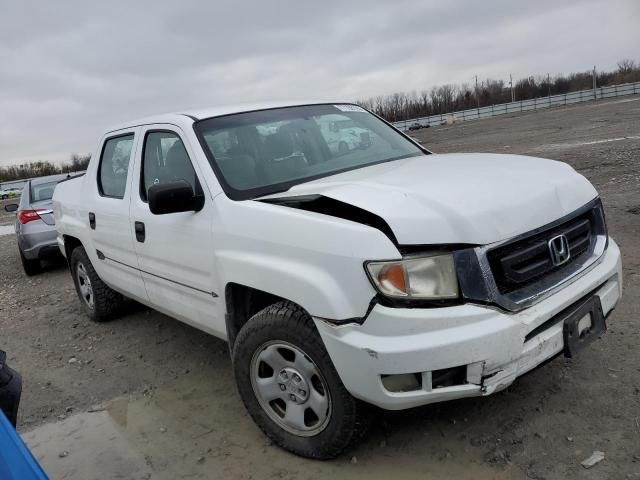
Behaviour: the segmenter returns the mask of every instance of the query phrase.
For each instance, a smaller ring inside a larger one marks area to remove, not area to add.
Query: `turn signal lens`
[[[448,253],[423,256],[408,257],[400,261],[380,262],[368,262],[366,267],[373,284],[383,295],[400,298],[405,297],[419,299],[450,299],[458,297],[458,286],[453,255]]]
[[[407,296],[408,294],[407,284],[405,276],[405,269],[401,263],[379,263],[375,264],[370,264],[370,271],[375,281],[380,287],[381,291],[387,295],[398,296]]]

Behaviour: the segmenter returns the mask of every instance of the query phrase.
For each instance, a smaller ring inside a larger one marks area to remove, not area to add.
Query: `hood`
[[[268,198],[320,195],[349,204],[379,216],[389,225],[400,245],[460,243],[475,244],[487,244],[508,239],[552,222],[581,207],[597,196],[595,189],[585,178],[568,165],[557,161],[514,155],[490,154],[434,154],[405,159],[371,166],[297,185],[285,192]]]

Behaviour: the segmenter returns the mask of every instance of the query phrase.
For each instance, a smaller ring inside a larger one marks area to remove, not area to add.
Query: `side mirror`
[[[8,212],[12,213],[17,211],[18,209],[18,204],[6,204],[4,208],[6,212]]]
[[[202,209],[204,205],[204,194],[196,195],[191,185],[187,182],[182,180],[151,186],[148,191],[148,202],[151,213],[157,215],[191,211],[198,211]]]

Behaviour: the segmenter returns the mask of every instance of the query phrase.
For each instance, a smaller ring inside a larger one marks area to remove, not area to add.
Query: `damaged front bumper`
[[[517,313],[512,313],[496,308],[475,304],[429,309],[392,308],[376,305],[362,325],[351,324],[338,326],[319,319],[314,320],[334,364],[346,388],[357,398],[385,409],[396,410],[465,397],[487,395],[504,389],[518,377],[562,352],[565,347],[563,332],[563,320],[575,304],[597,295],[604,317],[608,316],[620,298],[622,290],[622,274],[619,248],[610,238],[608,248],[596,264],[579,278],[545,299]]]

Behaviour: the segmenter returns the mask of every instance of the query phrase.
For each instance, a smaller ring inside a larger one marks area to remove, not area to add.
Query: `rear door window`
[[[128,175],[129,165],[133,145],[134,133],[108,139],[104,144],[100,160],[98,176],[98,183],[100,194],[104,196],[122,199],[125,193]]]

